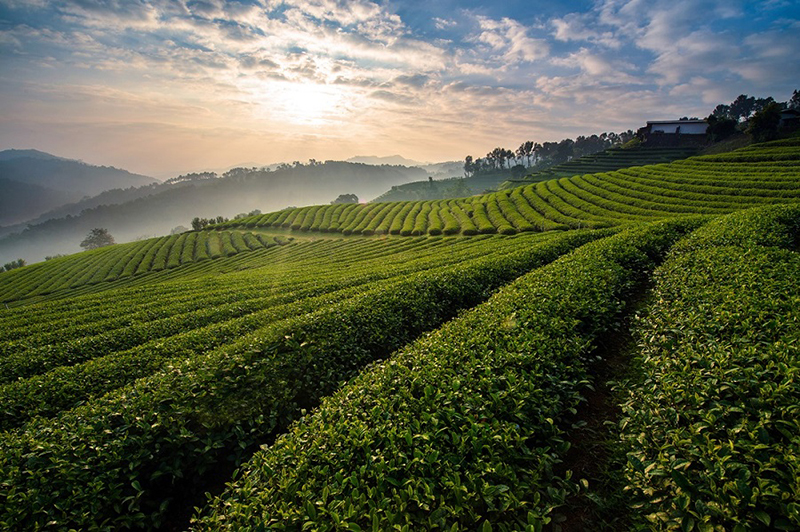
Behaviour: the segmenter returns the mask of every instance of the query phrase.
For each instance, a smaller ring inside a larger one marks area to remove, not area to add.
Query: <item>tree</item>
[[[749,121],[749,125],[747,132],[752,136],[754,141],[759,142],[763,142],[775,139],[777,137],[780,121],[781,105],[772,101],[754,115]]]
[[[715,114],[712,114],[706,119],[708,124],[707,134],[710,140],[714,142],[721,141],[735,133],[737,122],[732,118],[725,116],[719,116]]]
[[[738,121],[747,120],[753,112],[756,105],[756,101],[755,97],[744,95],[746,94],[741,94],[730,104],[730,110],[732,117]]]
[[[800,110],[800,91],[794,89],[791,99],[787,103],[787,108],[791,109]]]
[[[87,250],[94,249],[115,244],[115,241],[112,235],[104,228],[94,228],[80,244],[81,247]]]
[[[469,177],[474,174],[475,170],[473,157],[471,155],[467,155],[465,159],[464,167],[465,177]]]
[[[192,230],[199,231],[212,224],[219,224],[224,223],[230,220],[220,215],[215,218],[201,218],[197,217],[193,218],[191,222]]]
[[[20,268],[26,265],[26,261],[20,258],[15,261],[8,262],[4,266],[0,267],[0,272],[5,271],[10,271],[17,268]]]
[[[199,231],[203,229],[210,222],[206,219],[202,219],[198,217],[196,217],[192,219],[191,224],[193,230],[195,231]]]
[[[359,198],[354,194],[340,194],[335,200],[330,203],[333,204],[346,204],[359,203]]]

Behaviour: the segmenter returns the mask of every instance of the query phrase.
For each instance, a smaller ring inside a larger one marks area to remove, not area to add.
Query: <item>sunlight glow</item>
[[[263,96],[260,102],[263,112],[271,118],[288,122],[295,125],[316,126],[330,124],[344,118],[348,113],[348,104],[351,96],[344,87],[313,83],[294,83],[276,82],[264,87]]]

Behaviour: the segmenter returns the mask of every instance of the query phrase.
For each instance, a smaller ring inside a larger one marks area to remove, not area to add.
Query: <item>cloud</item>
[[[444,30],[455,27],[458,23],[454,20],[450,19],[446,19],[438,17],[434,17],[433,20],[436,28],[440,30]]]
[[[578,69],[595,82],[602,81],[617,84],[636,84],[643,83],[641,79],[629,73],[637,69],[634,64],[618,59],[607,57],[607,55],[590,51],[587,47],[569,54],[565,57],[552,59],[552,64]]]
[[[508,63],[523,62],[532,62],[547,57],[549,53],[549,46],[546,40],[533,38],[528,35],[529,29],[519,22],[509,18],[505,18],[498,20],[478,15],[477,20],[481,31],[474,40],[488,45],[491,50],[499,54]]]
[[[611,27],[607,26],[601,30],[602,24],[589,14],[570,13],[561,18],[554,18],[551,23],[555,30],[554,36],[556,40],[567,42],[574,41],[595,43],[613,49],[619,49],[622,45],[621,39],[617,37]]]
[[[53,116],[108,130],[121,123],[162,124],[153,131],[181,130],[183,138],[209,137],[225,144],[251,145],[248,135],[286,155],[296,146],[315,146],[314,158],[336,157],[333,147],[352,146],[360,152],[390,144],[392,154],[406,148],[417,159],[432,160],[451,155],[479,154],[496,145],[508,145],[526,138],[555,141],[567,135],[634,128],[657,112],[666,118],[707,113],[713,104],[730,100],[742,91],[779,97],[800,78],[795,54],[800,47],[797,16],[791,17],[792,4],[768,0],[769,18],[740,0],[595,0],[588,10],[571,13],[555,5],[552,18],[540,13],[522,22],[506,3],[485,4],[480,10],[452,10],[435,3],[422,7],[407,0],[378,1],[356,0],[52,0],[47,3],[0,0],[14,14],[0,32],[0,46],[5,72],[0,94],[16,122],[43,123]],[[8,82],[12,78],[47,82],[34,88]],[[425,23],[417,23],[420,10],[426,13]]]

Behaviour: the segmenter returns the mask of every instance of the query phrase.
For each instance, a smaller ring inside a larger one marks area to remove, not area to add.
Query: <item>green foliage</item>
[[[553,179],[487,195],[452,200],[311,206],[248,216],[201,231],[97,249],[16,270],[0,276],[0,300],[25,306],[0,312],[0,494],[0,522],[4,528],[106,529],[163,527],[178,493],[190,501],[223,464],[239,464],[264,442],[278,441],[258,454],[196,523],[208,527],[296,529],[423,529],[534,530],[558,526],[571,496],[592,493],[560,463],[569,444],[567,433],[593,379],[594,348],[614,334],[631,293],[636,297],[668,249],[672,255],[658,272],[650,311],[638,326],[645,376],[627,404],[621,429],[628,453],[629,496],[649,527],[746,530],[798,528],[797,343],[800,212],[800,139],[784,139],[725,153],[660,164]],[[289,231],[355,236],[292,241]],[[348,380],[353,380],[302,421],[289,426]],[[359,238],[386,233],[420,238]],[[674,246],[677,238],[714,218]],[[527,274],[584,244],[580,250]],[[622,229],[562,230],[626,226]]]
[[[713,114],[706,119],[708,123],[707,135],[712,142],[719,142],[733,135],[736,131],[736,127],[738,123],[735,119],[722,116],[721,118]]]
[[[211,225],[216,224],[223,224],[229,221],[228,219],[222,216],[218,216],[215,218],[203,218],[197,217],[193,218],[191,222],[192,230],[197,231],[203,230]],[[236,219],[241,220],[241,217]]]
[[[104,228],[93,228],[90,232],[80,244],[80,247],[86,250],[95,249],[115,244],[113,236]]]
[[[732,152],[685,159],[691,151],[670,148],[615,150],[584,160],[567,163],[538,182],[522,181],[522,185],[508,191],[461,199],[355,205],[348,205],[348,211],[339,210],[342,205],[300,208],[263,222],[261,217],[255,222],[257,226],[290,228],[296,230],[370,235],[387,233],[408,236],[455,234],[469,235],[593,227],[604,227],[683,215],[704,214],[722,214],[757,204],[800,201],[800,140],[786,139],[778,144],[771,143],[752,145]],[[251,227],[252,220],[245,219],[238,222],[240,227]],[[668,164],[653,164],[671,161],[677,158],[685,158]]]
[[[749,120],[747,132],[751,135],[756,142],[764,142],[774,140],[778,134],[778,128],[780,121],[781,106],[775,102],[771,102],[762,109],[754,114]]]
[[[467,313],[367,371],[331,397],[272,446],[256,455],[224,494],[196,522],[198,529],[370,529],[519,530],[529,526],[535,531],[550,523],[568,495],[577,489],[577,481],[555,472],[555,466],[568,447],[561,422],[578,406],[589,378],[587,366],[598,336],[613,326],[627,296],[684,231],[696,225],[671,223],[635,230],[593,243],[505,287],[488,302]]]
[[[7,272],[15,269],[20,268],[26,265],[26,261],[20,258],[14,261],[5,264],[0,268],[0,272],[6,271]]]
[[[355,204],[359,203],[359,198],[354,194],[340,194],[336,199],[331,202],[331,204]]]
[[[513,240],[506,255],[485,256],[495,244],[473,239],[478,258],[460,262],[448,248],[441,249],[441,258],[457,263],[438,270],[417,272],[400,278],[370,285],[368,290],[343,300],[334,295],[318,311],[275,322],[220,348],[182,360],[173,358],[166,368],[48,420],[35,418],[20,431],[0,435],[0,459],[5,464],[0,476],[0,521],[10,528],[49,526],[74,528],[158,526],[169,510],[169,495],[180,484],[184,489],[221,459],[241,460],[245,450],[287,426],[305,408],[310,407],[369,362],[386,355],[465,308],[484,300],[493,290],[525,272],[551,260],[600,234],[577,232],[531,246],[524,240]]]
[[[20,275],[4,283],[0,280],[0,301],[9,302],[34,296],[44,296],[71,288],[77,288],[122,280],[128,277],[174,268],[210,258],[209,252],[213,251],[215,258],[266,248],[277,245],[276,240],[269,236],[263,243],[249,233],[219,231],[215,232],[204,231],[164,237],[126,244],[120,244],[33,265],[25,270],[18,272]]]
[[[645,377],[625,405],[621,431],[628,448],[629,493],[634,496],[636,515],[644,516],[651,527],[662,529],[703,530],[795,530],[800,528],[800,481],[797,458],[800,447],[800,383],[797,378],[800,366],[797,354],[800,289],[800,258],[796,250],[800,207],[770,207],[725,216],[696,231],[677,246],[670,259],[657,271],[654,303],[637,328]]]

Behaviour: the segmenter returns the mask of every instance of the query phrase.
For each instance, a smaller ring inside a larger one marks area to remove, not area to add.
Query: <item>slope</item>
[[[295,216],[282,233],[312,234],[312,226],[337,223],[345,209],[361,208],[348,223],[378,228],[392,211],[418,210],[414,220],[433,221],[431,202],[386,204],[368,220],[362,206],[328,206],[280,211],[230,227],[144,243],[154,260],[140,260],[141,272],[94,284],[69,282],[49,300],[0,311],[0,521],[6,528],[185,528],[195,507],[197,528],[426,529],[538,529],[563,519],[568,496],[597,500],[591,484],[563,466],[572,424],[596,378],[591,369],[633,300],[646,300],[646,286],[659,286],[646,327],[648,376],[659,386],[635,389],[634,405],[647,405],[616,437],[636,446],[626,473],[639,501],[657,521],[662,516],[689,529],[728,524],[744,515],[755,530],[757,523],[796,526],[798,504],[792,460],[800,438],[795,412],[800,396],[796,383],[797,233],[799,218],[796,141],[781,141],[729,154],[649,167],[655,179],[638,172],[618,186],[620,198],[649,194],[640,219],[611,214],[599,221],[622,227],[442,237],[345,236],[317,231],[317,240],[301,239],[223,256],[221,236],[243,234],[261,219]],[[104,270],[90,261],[103,256],[113,270],[142,250],[119,246],[60,259],[46,273],[58,283]],[[180,237],[220,243],[218,259],[188,260],[171,268],[154,269],[156,255],[167,261]],[[9,292],[48,265],[35,265],[4,274]],[[767,346],[782,358],[744,372],[733,360],[756,361]],[[700,460],[699,465],[657,453],[668,445]],[[690,424],[674,423],[656,417],[676,407]],[[485,200],[487,221],[503,208],[496,195]],[[676,348],[674,364],[662,365],[655,358]],[[746,491],[750,477],[766,490]],[[668,496],[642,501],[653,489]],[[725,461],[728,448],[738,453],[736,462]],[[710,368],[717,382],[701,379]],[[749,386],[727,386],[729,378]],[[263,239],[271,227],[250,237]],[[759,417],[766,400],[772,410]]]
[[[111,167],[94,166],[81,162],[57,157],[33,150],[8,150],[0,153],[0,177],[5,180],[46,188],[50,195],[60,193],[57,203],[50,202],[44,205],[38,203],[36,190],[31,191],[31,195],[17,197],[19,207],[14,215],[7,211],[0,211],[0,225],[7,225],[30,220],[55,206],[78,200],[85,196],[92,196],[113,188],[122,188],[158,183],[155,179]]]
[[[220,224],[206,231],[117,246],[0,275],[0,301],[8,302],[88,285],[88,290],[104,289],[102,281],[114,281],[132,274],[167,269],[208,257],[229,256],[236,252],[259,248],[265,236],[331,238],[347,236],[397,235],[401,236],[444,235],[509,234],[588,227],[609,227],[678,216],[702,214],[715,215],[753,206],[800,202],[800,139],[791,139],[744,148],[727,154],[697,157],[677,162],[553,180],[472,198],[451,200],[366,204],[321,205],[283,210]]]
[[[78,244],[93,227],[105,227],[120,242],[130,241],[146,235],[168,234],[173,228],[180,225],[187,226],[194,217],[232,217],[239,213],[258,209],[263,211],[283,208],[288,205],[303,205],[330,202],[342,193],[354,193],[362,197],[369,197],[395,183],[407,181],[422,174],[422,170],[402,167],[375,166],[329,161],[327,162],[283,167],[274,171],[266,171],[255,169],[235,169],[221,178],[159,185],[142,189],[145,194],[120,204],[102,204],[86,208],[76,215],[46,221],[0,239],[0,258],[15,259],[20,256],[30,262],[41,260],[46,256],[80,251]],[[127,200],[128,194],[122,193],[108,199],[113,202],[116,196]]]
[[[636,166],[644,166],[670,162],[687,158],[698,153],[696,148],[659,148],[638,146],[629,148],[616,147],[594,154],[584,156],[579,158],[526,176],[522,179],[511,179],[501,184],[499,188],[503,190],[514,188],[525,184],[557,178],[596,173],[606,172]]]
[[[371,235],[380,234],[419,235],[497,233],[512,234],[519,232],[588,227],[604,227],[675,216],[698,214],[722,214],[749,206],[800,201],[800,138],[749,146],[726,154],[694,157],[669,163],[627,168],[613,171],[549,180],[485,195],[447,200],[306,207],[286,210],[231,222],[218,226],[227,229],[236,227],[288,229],[292,231]]]

